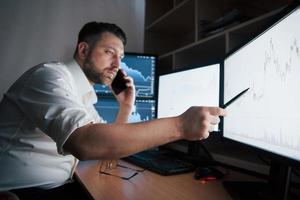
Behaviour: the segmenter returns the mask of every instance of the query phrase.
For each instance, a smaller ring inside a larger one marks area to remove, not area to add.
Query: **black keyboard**
[[[146,151],[140,152],[138,153],[125,158],[123,159],[125,160],[136,165],[162,175],[170,175],[179,174],[192,171],[195,169],[195,166],[192,164],[180,159],[174,155],[171,155],[167,153],[157,150],[148,150]]]

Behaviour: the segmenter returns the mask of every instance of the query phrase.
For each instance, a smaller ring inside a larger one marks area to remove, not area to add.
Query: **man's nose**
[[[118,56],[114,56],[113,61],[113,66],[117,68],[120,68],[121,64],[121,60]]]

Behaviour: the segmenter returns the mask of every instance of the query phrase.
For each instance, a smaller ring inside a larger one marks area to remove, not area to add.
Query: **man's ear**
[[[85,42],[81,42],[80,44],[79,42],[77,49],[78,47],[78,57],[81,59],[86,59],[88,55],[89,49],[89,47],[87,43]]]

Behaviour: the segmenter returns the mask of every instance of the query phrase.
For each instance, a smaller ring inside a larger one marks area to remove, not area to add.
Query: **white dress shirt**
[[[59,186],[63,184],[71,178],[73,171],[76,165],[76,159],[63,149],[63,145],[74,130],[89,123],[101,122],[102,120],[95,109],[93,105],[97,101],[97,97],[92,86],[90,84],[78,64],[74,60],[67,64],[54,62],[41,64],[30,69],[20,77],[4,95],[0,105],[0,191],[28,187],[38,187],[47,189]]]

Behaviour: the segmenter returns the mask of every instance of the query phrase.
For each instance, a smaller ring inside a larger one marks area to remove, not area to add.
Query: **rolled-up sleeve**
[[[67,154],[63,150],[63,145],[74,130],[87,124],[94,122],[94,119],[80,99],[81,97],[78,92],[72,81],[74,81],[70,75],[66,71],[44,67],[35,71],[28,80],[24,82],[24,86],[18,98],[18,102],[19,106],[26,116],[42,131],[50,137],[56,142],[58,154]]]

